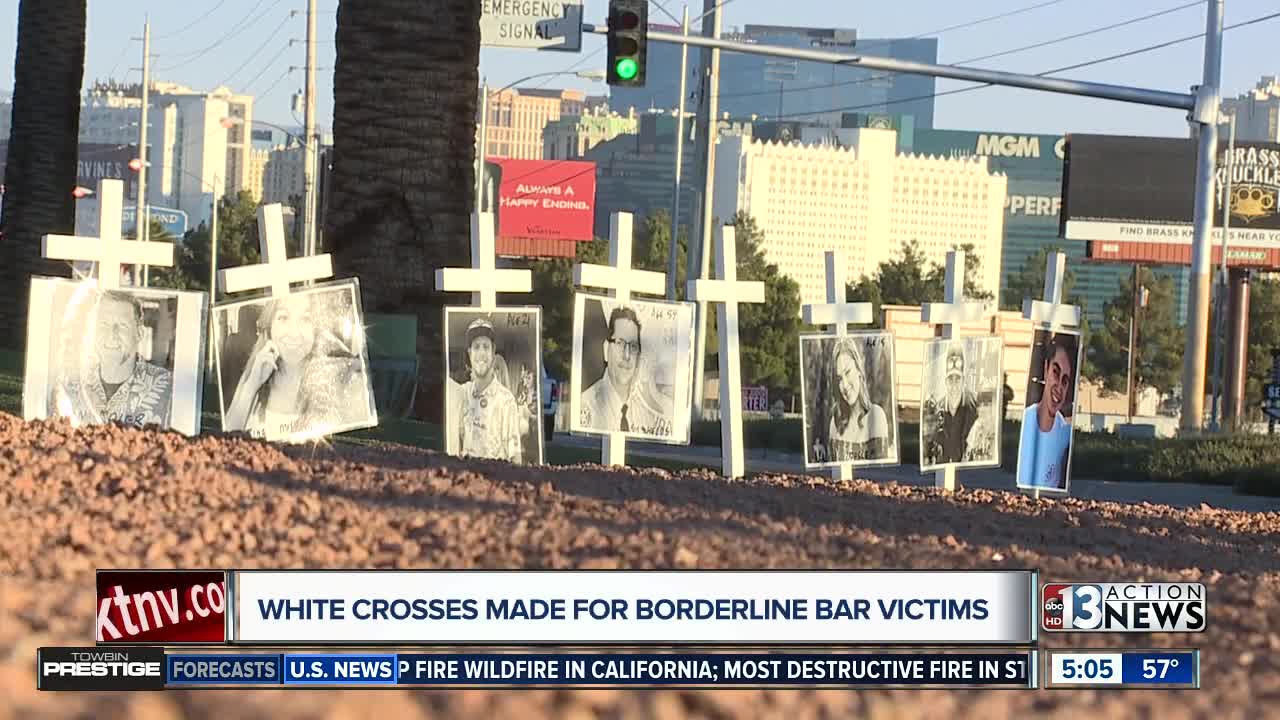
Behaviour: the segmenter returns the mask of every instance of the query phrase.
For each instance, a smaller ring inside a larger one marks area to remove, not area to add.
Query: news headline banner
[[[129,648],[41,648],[38,654],[38,688],[52,690],[155,690],[165,688],[319,686],[331,688],[381,686],[483,687],[506,686],[570,687],[592,686],[639,687],[941,687],[1030,688],[1036,687],[1036,652],[986,652],[726,653],[578,652],[559,654],[490,653],[371,654],[363,653],[166,653],[160,648]]]
[[[1029,644],[1036,638],[1031,609],[1037,577],[1030,571],[260,571],[234,571],[232,642],[271,644],[483,644],[487,645],[592,644],[838,645],[845,644]]]

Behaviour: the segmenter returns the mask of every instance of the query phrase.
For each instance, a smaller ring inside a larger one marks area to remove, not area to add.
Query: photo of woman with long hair
[[[898,462],[893,341],[892,335],[883,331],[837,337],[829,335],[802,335],[801,342],[802,391],[804,396],[806,467],[887,464]]]
[[[223,430],[247,432],[256,438],[271,440],[306,440],[359,427],[377,425],[368,372],[362,344],[362,326],[352,304],[340,302],[336,310],[324,293],[351,292],[350,286],[292,294],[286,298],[255,301],[258,309],[252,328],[239,327],[240,337],[252,331],[254,340],[241,369],[227,368],[238,380],[228,403],[224,392]],[[224,345],[236,336],[227,336]]]

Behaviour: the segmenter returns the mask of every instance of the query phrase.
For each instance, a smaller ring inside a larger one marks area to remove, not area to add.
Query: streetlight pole
[[[149,239],[149,221],[146,198],[147,188],[147,160],[149,87],[150,75],[150,36],[149,21],[144,21],[141,102],[139,125],[139,158],[141,165],[138,178],[135,217],[135,238],[144,241]],[[140,274],[135,267],[134,280],[135,287],[139,283],[145,287],[149,282],[149,267],[142,266]]]
[[[687,74],[688,44],[681,44],[681,58],[679,92],[679,99],[676,111],[677,115],[675,124],[676,142],[671,225],[669,244],[666,296],[668,300],[675,301],[677,297],[678,243],[684,139],[685,131],[685,103]],[[687,36],[689,32],[689,16],[687,4],[682,11],[682,34]],[[688,271],[692,266],[686,266]]]
[[[701,126],[705,129],[702,141],[704,176],[700,217],[701,225],[696,251],[686,273],[703,280],[708,276],[713,238],[713,194],[715,163],[715,148],[718,138],[718,90],[720,50],[713,47],[702,52],[704,75],[700,100]],[[704,395],[705,362],[708,322],[707,314],[708,303],[698,302],[695,306],[695,353],[693,419],[700,419]],[[722,14],[717,0],[704,0],[703,33],[714,40],[720,39]]]
[[[1214,352],[1213,378],[1214,382],[1211,416],[1211,427],[1216,431],[1222,428],[1219,418],[1220,404],[1224,403],[1224,379],[1222,373],[1222,364],[1229,303],[1228,272],[1228,238],[1230,219],[1233,155],[1235,140],[1236,117],[1233,111],[1229,117],[1229,135],[1225,177],[1222,189],[1222,231],[1219,281],[1217,287],[1217,300],[1215,305]]]
[[[219,201],[217,191],[219,184],[219,178],[215,172],[213,190],[211,194],[213,199],[210,223],[210,246],[209,293],[210,303],[208,317],[208,362],[207,366],[211,375],[215,372],[216,357],[215,350],[216,339],[215,328],[215,315],[213,307],[217,300],[217,274]]]
[[[307,45],[304,114],[304,134],[308,141],[304,145],[304,222],[303,242],[306,255],[311,256],[317,253],[316,241],[315,192],[315,171],[317,150],[315,140],[316,90],[316,33],[317,13],[316,0],[308,0],[306,41]]]

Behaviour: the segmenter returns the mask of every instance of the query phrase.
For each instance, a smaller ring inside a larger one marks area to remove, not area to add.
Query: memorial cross
[[[497,296],[498,292],[527,293],[532,292],[532,272],[527,269],[497,269],[496,261],[494,219],[492,213],[473,213],[471,217],[471,264],[470,268],[448,267],[437,269],[435,275],[436,290],[450,292],[472,292],[472,305],[483,310],[494,310],[497,306]]]
[[[994,313],[985,303],[966,300],[964,294],[965,262],[965,252],[961,250],[950,250],[946,256],[944,303],[925,303],[922,308],[922,323],[942,325],[942,337],[948,339],[956,337],[956,327],[964,323],[978,321]],[[955,467],[949,464],[935,471],[935,487],[950,493],[956,489]],[[922,396],[921,401],[922,409],[924,400]]]
[[[1051,334],[1059,327],[1078,327],[1081,320],[1081,309],[1076,305],[1062,304],[1063,283],[1067,256],[1061,252],[1053,252],[1047,255],[1043,299],[1023,298],[1023,317],[1043,326]],[[1039,499],[1042,489],[1038,487],[1031,491],[1032,496]]]
[[[609,265],[576,263],[573,269],[574,284],[578,286],[604,288],[609,296],[623,303],[627,302],[633,293],[656,295],[665,295],[666,274],[632,268],[633,216],[629,213],[620,212],[612,214],[610,221]],[[610,432],[601,439],[602,464],[612,466],[625,465],[626,436],[620,432]]]
[[[225,292],[232,293],[266,288],[274,298],[286,297],[291,291],[291,284],[311,281],[331,277],[333,273],[331,255],[325,254],[307,256],[290,259],[287,255],[282,207],[279,203],[260,206],[258,213],[258,226],[262,263],[225,269],[218,272],[219,280]]]
[[[111,290],[119,287],[121,266],[125,264],[167,266],[173,266],[174,247],[172,243],[156,243],[122,239],[122,215],[123,181],[116,179],[104,179],[99,181],[97,194],[99,206],[99,237],[87,237],[56,235],[43,235],[41,246],[42,256],[48,259],[97,262],[98,289]]]
[[[719,343],[720,399],[723,472],[726,477],[737,478],[745,475],[745,465],[741,418],[741,372],[739,352],[739,303],[763,303],[765,299],[765,283],[757,281],[741,281],[736,279],[736,254],[734,225],[725,225],[720,229],[715,249],[715,271],[719,279],[699,279],[688,282],[688,296],[690,300],[717,304],[717,318]]]
[[[832,325],[837,338],[848,336],[848,326],[852,324],[869,324],[873,322],[873,304],[864,302],[856,303],[847,302],[847,295],[845,286],[847,271],[844,253],[840,251],[825,251],[826,304],[805,304],[802,309],[803,321],[809,325]],[[852,478],[851,464],[842,464],[830,469],[831,478],[839,480],[847,480]]]

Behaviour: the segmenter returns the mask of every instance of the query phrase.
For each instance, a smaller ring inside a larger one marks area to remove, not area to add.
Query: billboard
[[[522,160],[506,158],[488,158],[485,163],[483,185],[485,210],[495,214],[497,249],[500,255],[562,255],[564,249],[572,257],[576,242],[592,240],[595,202],[595,162],[553,160]]]
[[[96,191],[98,181],[102,179],[120,179],[125,181],[124,196],[126,200],[136,195],[136,173],[129,168],[129,162],[137,156],[137,146],[95,143],[79,143],[78,148],[76,185]],[[8,140],[0,140],[0,182],[3,182],[8,156]]]
[[[1108,241],[1115,243],[1148,243],[1167,246],[1191,244],[1197,152],[1196,140],[1080,134],[1068,136],[1063,184],[1062,231],[1067,239]],[[1237,142],[1231,161],[1231,182],[1229,246],[1235,249],[1263,250],[1280,247],[1280,214],[1276,204],[1280,194],[1280,145],[1271,143]],[[1213,227],[1222,227],[1222,189],[1227,177],[1227,148],[1220,143],[1215,188]]]

